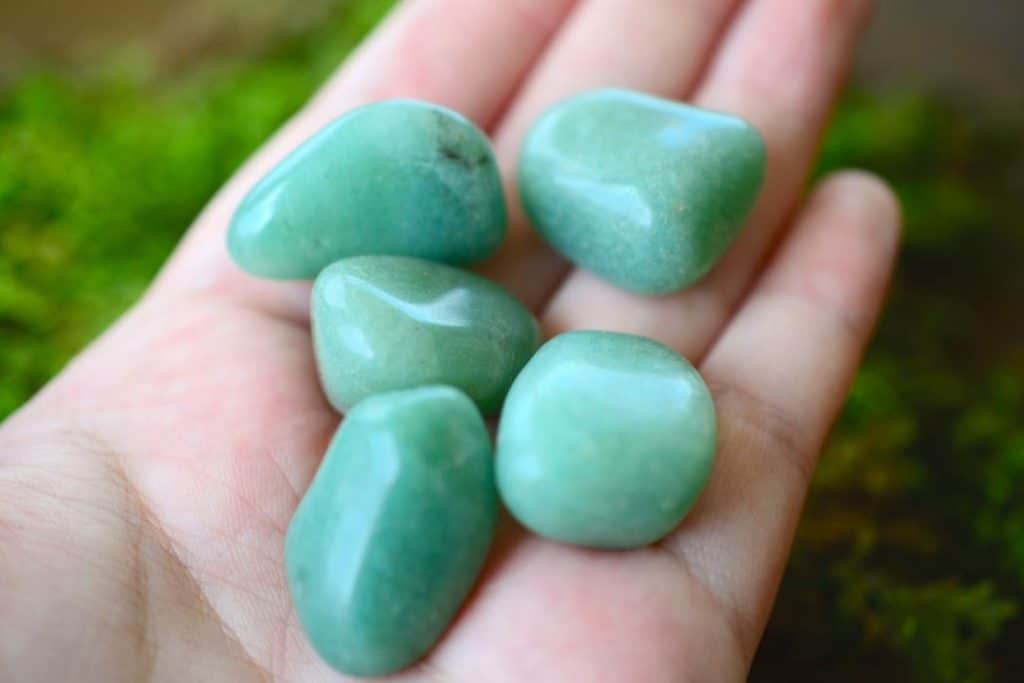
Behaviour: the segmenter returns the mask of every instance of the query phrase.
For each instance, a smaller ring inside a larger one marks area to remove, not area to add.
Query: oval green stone
[[[567,100],[547,111],[531,129],[523,145],[519,166],[519,190],[524,207],[534,226],[550,244],[572,262],[625,289],[648,294],[666,293],[680,289],[703,277],[722,256],[742,226],[759,193],[765,169],[765,148],[758,132],[741,119],[634,92],[613,89],[593,91]]]
[[[537,348],[540,339],[537,321],[519,301],[496,284],[478,276],[437,263],[395,256],[364,256],[343,260],[322,271],[313,288],[311,310],[313,339],[322,386],[331,404],[343,412],[360,399],[375,393],[430,384],[447,384],[464,390],[485,413],[496,413],[516,375]]]
[[[285,548],[288,581],[298,617],[313,646],[328,664],[344,673],[361,676],[385,675],[408,666],[427,652],[447,628],[478,576],[493,536],[497,511],[490,440],[481,416],[465,395],[450,387],[430,387],[378,395],[359,404],[348,414],[330,445],[313,482],[290,523]]]
[[[328,125],[288,156],[250,191],[235,212],[228,234],[228,249],[239,266],[255,275],[277,278],[313,278],[328,264],[345,257],[364,254],[400,254],[455,264],[468,264],[486,258],[502,241],[506,225],[506,211],[500,178],[488,140],[469,120],[454,112],[432,104],[409,100],[393,100],[358,108]]]
[[[632,548],[654,542],[674,530],[697,498],[712,470],[716,444],[716,419],[712,397],[697,371],[684,359],[666,347],[645,338],[609,332],[572,332],[556,337],[541,348],[518,377],[508,395],[499,424],[496,469],[499,492],[512,515],[535,533],[562,542],[601,548]]]

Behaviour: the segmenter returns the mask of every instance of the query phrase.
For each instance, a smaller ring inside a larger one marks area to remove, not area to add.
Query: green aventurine
[[[532,127],[523,146],[519,168],[519,189],[523,204],[535,228],[567,259],[624,289],[651,295],[682,289],[706,274],[725,253],[757,198],[765,170],[765,148],[758,131],[741,119],[634,92],[619,90],[597,90],[569,99],[548,110]]]
[[[566,543],[603,548],[632,548],[654,542],[674,530],[698,497],[712,470],[716,445],[716,417],[712,396],[696,370],[684,359],[663,345],[642,337],[606,332],[573,332],[558,336],[543,346],[518,377],[510,391],[502,413],[497,440],[496,473],[500,495],[513,516],[535,533]]]
[[[334,121],[295,150],[256,185],[241,202],[229,227],[228,248],[236,263],[251,274],[265,277],[311,279],[329,264],[344,257],[366,254],[399,254],[455,264],[467,264],[486,258],[502,242],[507,221],[502,185],[487,137],[462,115],[433,104],[409,100],[391,100],[359,108]]]
[[[448,387],[428,387],[377,395],[359,404],[346,416],[288,529],[285,552],[288,580],[297,614],[314,648],[334,669],[357,676],[376,676],[398,671],[420,658],[443,634],[476,580],[492,540],[497,512],[490,439],[478,410],[463,393]]]
[[[343,260],[322,271],[314,286],[311,309],[313,338],[321,382],[330,402],[341,412],[373,393],[431,384],[445,384],[461,388],[488,414],[497,413],[512,381],[540,344],[540,332],[534,316],[516,299],[496,284],[471,273],[428,261],[392,256],[365,256]]]

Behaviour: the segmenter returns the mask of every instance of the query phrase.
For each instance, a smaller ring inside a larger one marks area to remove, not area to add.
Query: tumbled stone
[[[573,332],[558,336],[543,346],[516,379],[504,405],[498,431],[496,473],[500,495],[513,516],[535,533],[561,542],[600,548],[632,548],[655,542],[675,528],[698,497],[712,469],[716,444],[716,419],[712,397],[697,371],[684,359],[663,345],[642,337],[606,332]]]
[[[479,412],[463,393],[448,387],[429,387],[377,395],[359,404],[349,413],[335,436],[310,487],[296,511],[288,531],[285,550],[288,580],[297,615],[314,648],[329,665],[344,673],[361,676],[383,675],[402,669],[423,656],[444,633],[475,582],[491,543],[497,512],[490,440]]]
[[[676,291],[700,279],[721,258],[741,228],[758,195],[764,174],[765,150],[759,132],[741,119],[634,92],[610,89],[589,92],[564,101],[546,112],[531,129],[523,145],[519,167],[519,189],[523,205],[536,230],[570,261],[624,289],[652,295]]]
[[[239,266],[255,275],[276,278],[314,278],[322,268],[339,259],[362,254],[400,254],[454,264],[468,264],[485,258],[501,243],[507,222],[502,188],[493,153],[484,134],[460,114],[432,104],[409,100],[391,100],[358,108],[328,125],[289,155],[250,191],[235,212],[228,234],[228,249]]]
[[[540,344],[537,321],[519,301],[496,284],[473,274],[433,262],[394,256],[364,256],[343,260],[325,269],[315,281],[311,307],[313,339],[322,386],[331,404],[342,412],[361,399],[374,393],[429,384],[445,384],[458,387],[469,395],[485,413],[496,413],[514,378]]]

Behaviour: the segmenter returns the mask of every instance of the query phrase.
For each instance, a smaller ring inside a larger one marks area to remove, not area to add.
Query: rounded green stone
[[[347,416],[335,436],[312,483],[290,523],[285,546],[288,581],[297,615],[314,648],[334,669],[357,676],[383,675],[402,669],[422,657],[443,634],[476,581],[493,537],[497,511],[490,440],[481,416],[465,395],[450,387],[429,387],[378,395],[358,404]]]
[[[712,470],[716,444],[716,417],[711,395],[697,371],[684,359],[663,345],[642,337],[606,332],[572,332],[556,337],[541,348],[515,381],[504,406],[498,431],[496,470],[499,492],[512,515],[535,533],[561,542],[601,548],[632,548],[655,542],[675,528],[698,497]]]
[[[634,92],[610,89],[594,91],[568,99],[547,111],[534,125],[524,141],[519,164],[519,189],[523,205],[535,228],[567,259],[624,289],[653,295],[679,290],[703,276],[721,258],[743,224],[759,193],[765,169],[765,147],[758,132],[741,119]]]
[[[238,265],[254,275],[276,278],[313,278],[328,264],[345,257],[364,254],[400,254],[455,264],[466,264],[485,259],[502,241],[506,225],[506,211],[501,183],[491,147],[485,135],[467,119],[454,112],[432,104],[409,100],[392,100],[359,108],[332,122],[289,155],[250,191],[235,212],[228,234],[228,249]]]
[[[538,346],[540,338],[537,321],[519,301],[497,285],[481,277],[437,263],[395,256],[364,256],[342,260],[325,269],[314,283],[311,307],[313,339],[321,382],[330,403],[343,412],[360,399],[375,393],[430,384],[447,384],[464,390],[485,413],[497,413],[511,383]]]

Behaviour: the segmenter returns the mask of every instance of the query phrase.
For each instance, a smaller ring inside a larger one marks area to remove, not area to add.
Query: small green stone
[[[362,256],[337,262],[323,271],[314,284],[311,309],[313,338],[322,386],[331,404],[343,412],[366,396],[385,391],[432,384],[447,384],[464,390],[486,414],[497,413],[511,383],[538,346],[540,338],[536,320],[518,300],[497,285],[479,276],[437,263],[395,256]]]
[[[285,545],[287,575],[296,612],[314,648],[334,669],[356,676],[382,675],[400,670],[423,656],[444,633],[477,579],[493,536],[497,511],[490,440],[480,414],[464,394],[450,387],[428,387],[373,396],[355,407],[345,419],[329,447],[314,480],[291,521]]]
[[[228,249],[238,265],[254,275],[276,278],[313,278],[326,266],[341,258],[364,254],[400,254],[455,264],[466,264],[485,259],[502,241],[507,221],[502,186],[493,154],[486,136],[462,115],[432,104],[408,100],[393,100],[358,108],[328,125],[287,157],[251,190],[238,207],[228,233]]]
[[[566,100],[546,112],[531,129],[524,143],[519,166],[519,190],[526,211],[537,231],[570,261],[625,289],[651,295],[676,291],[700,279],[723,256],[755,202],[764,176],[765,150],[760,134],[744,120],[629,91],[597,90]]]
[[[716,444],[716,419],[712,397],[698,373],[685,359],[656,342],[636,336],[605,332],[576,332],[560,335],[543,346],[523,370],[508,394],[498,430],[496,473],[500,493],[511,514],[535,533],[561,542],[601,548],[632,548],[652,543],[674,530],[697,498],[712,470]]]

